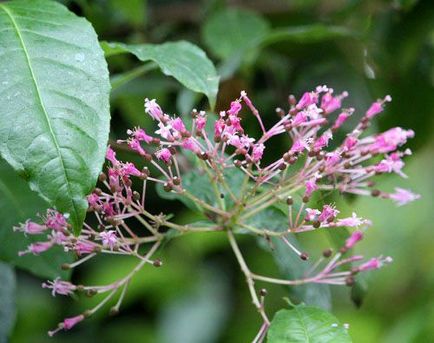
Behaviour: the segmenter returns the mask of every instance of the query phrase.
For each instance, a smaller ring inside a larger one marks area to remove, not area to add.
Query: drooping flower
[[[420,198],[420,195],[418,194],[413,193],[412,191],[397,187],[395,189],[395,193],[388,194],[390,198],[395,201],[398,206],[402,206],[406,204],[416,200]]]
[[[161,119],[163,116],[163,112],[160,106],[157,104],[155,99],[150,100],[147,98],[146,97],[144,105],[145,107],[145,112],[151,116],[154,120],[161,120]]]
[[[76,289],[76,286],[71,283],[67,281],[62,280],[58,277],[52,281],[48,280],[47,283],[42,283],[42,288],[45,288],[52,289],[52,295],[56,297],[56,294],[65,295],[69,295],[73,293]]]

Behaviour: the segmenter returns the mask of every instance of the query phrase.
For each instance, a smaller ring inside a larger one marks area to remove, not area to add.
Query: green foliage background
[[[434,291],[433,247],[434,161],[434,62],[434,5],[430,0],[360,1],[277,0],[273,1],[204,1],[77,0],[63,2],[74,12],[85,17],[93,24],[100,40],[117,41],[134,44],[157,43],[183,39],[201,46],[217,65],[221,80],[216,110],[221,110],[245,88],[269,123],[275,120],[274,107],[285,104],[289,93],[298,94],[324,83],[338,91],[349,90],[350,98],[345,103],[363,111],[375,99],[390,94],[394,100],[372,130],[379,130],[398,125],[416,130],[416,137],[409,145],[415,154],[407,160],[408,181],[387,175],[378,180],[382,188],[389,189],[398,184],[422,194],[420,201],[398,209],[390,203],[376,199],[334,199],[343,213],[351,213],[354,209],[362,216],[371,218],[374,224],[359,249],[369,255],[383,254],[393,256],[395,263],[379,272],[373,272],[367,280],[368,290],[360,309],[351,304],[349,289],[333,289],[333,311],[341,322],[350,324],[350,333],[354,342],[425,342],[434,340]],[[17,319],[11,342],[207,342],[246,342],[255,335],[260,319],[251,305],[245,283],[223,235],[216,233],[186,236],[169,242],[163,252],[164,268],[142,270],[131,285],[121,313],[116,319],[99,315],[68,333],[49,339],[46,334],[62,317],[74,314],[93,301],[52,298],[49,292],[40,288],[40,280],[24,272],[17,272]],[[124,136],[126,128],[138,125],[151,128],[151,123],[143,112],[143,97],[156,98],[169,113],[188,113],[193,107],[208,108],[206,98],[192,93],[157,70],[147,70],[146,74],[122,84],[112,92],[112,139]],[[131,266],[131,260],[103,258],[82,269],[72,277],[78,282],[93,284],[113,280]],[[254,238],[244,237],[240,245],[254,271],[278,274],[272,256],[257,247]],[[163,210],[174,213],[184,222],[196,216],[176,201],[170,202],[151,194],[154,211]],[[129,54],[109,58],[110,75],[122,75],[143,64]],[[289,292],[280,286],[268,286],[267,308],[271,313],[285,306],[283,299]],[[324,247],[324,239],[311,236],[308,241],[312,250]],[[266,153],[277,154],[286,148],[277,144]],[[232,30],[237,34],[227,35],[225,30]],[[255,123],[246,118],[247,126]]]

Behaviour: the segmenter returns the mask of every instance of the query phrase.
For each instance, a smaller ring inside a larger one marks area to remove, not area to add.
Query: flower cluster
[[[355,112],[354,108],[342,108],[342,102],[348,95],[347,91],[336,95],[331,87],[319,86],[313,91],[304,93],[300,99],[290,96],[287,109],[276,108],[278,120],[272,127],[266,128],[260,114],[245,91],[215,118],[206,112],[193,110],[191,120],[165,113],[155,100],[145,99],[145,112],[155,121],[157,129],[152,134],[138,127],[127,131],[128,139],[116,142],[141,155],[145,167],[139,167],[133,163],[120,161],[112,147],[107,150],[107,170],[100,175],[101,188],[97,188],[88,196],[89,210],[95,217],[98,224],[94,227],[86,222],[79,236],[72,235],[67,216],[50,208],[39,223],[28,221],[16,229],[30,235],[45,235],[46,239],[32,244],[20,254],[40,254],[57,244],[77,254],[77,261],[62,268],[74,268],[100,254],[111,254],[132,256],[138,259],[136,267],[123,278],[111,284],[90,286],[76,285],[58,278],[42,285],[54,294],[69,295],[79,292],[107,295],[96,307],[74,317],[65,319],[52,334],[62,329],[69,329],[98,310],[117,294],[121,294],[110,312],[117,313],[131,278],[146,264],[156,267],[162,266],[162,260],[153,257],[169,230],[185,233],[201,231],[225,231],[230,245],[248,282],[253,303],[265,321],[254,341],[262,342],[270,323],[264,307],[263,294],[255,289],[255,280],[293,286],[309,283],[340,285],[353,285],[357,273],[379,268],[392,261],[390,257],[375,257],[366,260],[362,255],[352,255],[352,249],[362,238],[370,222],[354,213],[349,217],[343,217],[332,202],[318,207],[312,199],[321,191],[346,193],[390,199],[400,206],[416,199],[420,196],[400,187],[389,193],[376,188],[372,179],[378,174],[395,173],[403,177],[404,157],[411,154],[410,150],[398,150],[414,135],[413,131],[397,127],[378,134],[365,134],[373,118],[383,111],[385,104],[391,101],[390,95],[376,101],[366,111],[352,130],[340,141],[333,141],[334,135]],[[314,230],[333,230],[340,227],[352,228],[353,232],[336,252],[326,248],[304,278],[293,280],[280,279],[256,274],[250,271],[239,248],[235,235],[240,228],[268,240],[271,236],[282,241],[302,260],[309,260],[309,253],[301,251],[289,241],[288,236]],[[146,189],[151,182],[168,191],[193,201],[210,219],[210,225],[180,225],[171,221],[163,214],[152,214],[146,201]],[[182,151],[195,155],[197,168],[192,171],[208,176],[215,197],[213,201],[196,196],[183,182],[184,167],[179,156]],[[252,218],[276,203],[282,203],[287,210],[287,223],[278,232],[255,226]],[[273,148],[269,139],[283,134],[289,143],[285,152],[273,161],[265,163],[264,154]],[[261,133],[260,137],[252,137],[242,128],[243,111],[250,112],[257,120]],[[236,190],[227,181],[228,173],[241,171],[245,177]],[[232,202],[225,202],[226,195]]]

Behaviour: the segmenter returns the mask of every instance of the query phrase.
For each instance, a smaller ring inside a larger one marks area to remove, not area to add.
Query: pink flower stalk
[[[110,248],[108,249],[112,250],[117,246],[118,242],[118,238],[115,231],[113,230],[107,230],[109,231],[104,231],[99,234],[100,237],[104,246]]]
[[[71,294],[76,290],[76,286],[71,283],[67,281],[63,281],[58,277],[52,281],[48,280],[47,283],[42,283],[42,288],[45,288],[52,289],[52,296],[56,296],[56,294],[65,295],[67,295],[66,296]]]
[[[166,163],[169,163],[172,156],[172,155],[169,149],[165,148],[163,148],[155,153],[155,156],[159,159]]]
[[[395,193],[389,194],[389,197],[395,201],[398,206],[402,206],[414,201],[420,198],[420,195],[414,193],[409,190],[404,189],[402,188],[396,187],[395,189]]]
[[[319,85],[313,92],[306,92],[298,102],[293,96],[289,98],[289,108],[276,108],[279,120],[266,129],[259,112],[244,90],[216,119],[202,111],[192,110],[193,123],[189,125],[178,116],[169,117],[154,100],[145,99],[145,110],[156,122],[156,136],[152,137],[138,127],[127,131],[128,139],[117,143],[125,144],[142,156],[143,168],[139,170],[134,163],[118,161],[113,150],[108,146],[106,172],[100,176],[102,189],[96,189],[88,196],[89,210],[95,220],[85,224],[80,234],[76,237],[65,216],[54,210],[49,210],[41,225],[28,221],[17,229],[25,233],[45,235],[47,240],[31,244],[23,253],[39,254],[56,245],[67,251],[75,251],[79,258],[67,267],[74,268],[103,254],[130,256],[138,261],[138,265],[124,277],[100,288],[79,286],[57,279],[42,284],[54,294],[68,295],[79,289],[90,293],[97,291],[103,294],[120,294],[138,269],[148,265],[161,266],[161,261],[152,256],[169,233],[174,230],[183,233],[197,231],[227,231],[230,245],[234,248],[235,232],[232,225],[244,224],[243,229],[268,240],[269,234],[266,227],[258,227],[250,218],[273,206],[282,205],[288,217],[281,230],[273,231],[273,239],[280,239],[302,260],[308,260],[308,254],[300,252],[287,238],[288,234],[342,227],[355,228],[371,225],[370,221],[359,217],[353,212],[351,217],[337,219],[340,210],[329,204],[323,205],[321,209],[312,209],[332,192],[391,199],[401,206],[420,197],[410,191],[399,188],[392,194],[373,188],[376,174],[394,172],[404,177],[402,157],[411,153],[397,151],[415,132],[397,127],[372,136],[366,130],[374,116],[381,112],[388,97],[374,104],[348,134],[336,132],[355,110],[351,108],[338,111],[347,92],[333,97],[333,90]],[[349,256],[349,250],[363,238],[363,232],[357,229],[345,242],[344,246],[336,253],[327,248],[307,274],[296,280],[281,280],[285,284],[298,284],[312,282],[337,285],[352,284],[358,271],[368,271],[380,267],[391,259],[379,257],[352,268],[349,264],[362,260],[363,256]],[[182,225],[172,221],[168,214],[151,214],[146,196],[148,187],[155,182],[165,191],[194,202],[199,210],[210,220],[207,226]],[[198,198],[184,173],[186,169],[193,175],[202,175],[210,179],[210,197]],[[243,106],[255,116],[262,129],[257,137],[244,130],[239,114]],[[265,154],[276,149],[268,140],[279,135],[290,141],[281,154],[273,160]],[[51,335],[63,328],[68,329],[84,319],[85,315],[80,315],[65,319]],[[245,173],[243,181],[233,185],[231,178],[234,172]],[[152,154],[141,146],[146,143],[156,145],[148,147]],[[186,158],[181,156],[184,151],[193,151]],[[208,120],[214,132],[205,129]],[[243,253],[235,248],[236,257]],[[88,313],[92,313],[101,307],[96,306]],[[332,121],[332,112],[336,112],[336,119]],[[318,193],[319,197],[311,198],[314,192]],[[266,280],[271,278],[263,277],[257,280]],[[122,297],[114,308],[119,307]],[[302,205],[296,203],[301,197]],[[334,144],[329,144],[334,135]]]
[[[372,104],[368,110],[367,109],[366,116],[369,120],[378,114],[383,111],[384,104],[387,102],[391,102],[392,98],[388,95],[383,99],[382,100],[378,100]]]
[[[363,233],[360,231],[354,231],[351,236],[346,240],[345,244],[345,248],[350,249],[358,242],[363,239]]]
[[[144,107],[145,105],[145,112],[151,116],[154,120],[160,120],[163,118],[164,114],[160,106],[157,104],[155,99],[150,100],[147,98],[146,97]]]

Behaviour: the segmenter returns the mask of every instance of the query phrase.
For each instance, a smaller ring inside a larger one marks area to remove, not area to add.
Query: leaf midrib
[[[22,48],[24,53],[34,86],[35,87],[40,106],[44,114],[44,117],[48,126],[51,137],[56,149],[57,154],[60,161],[61,166],[65,182],[68,192],[69,196],[71,196],[71,191],[67,173],[61,152],[60,151],[60,147],[58,143],[51,124],[50,119],[46,110],[45,106],[43,102],[38,83],[36,79],[27,49],[20,31],[20,29],[12,14],[12,11],[4,5],[0,3],[0,8],[2,8],[9,18],[19,39]],[[71,199],[72,206],[74,211],[73,216],[76,217],[77,211],[74,201]]]

